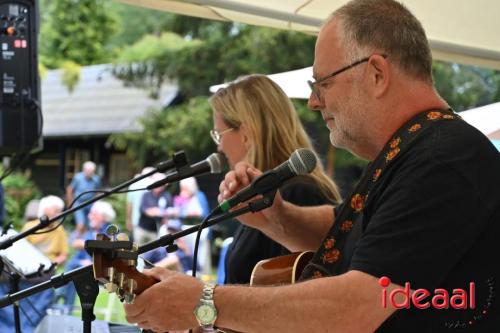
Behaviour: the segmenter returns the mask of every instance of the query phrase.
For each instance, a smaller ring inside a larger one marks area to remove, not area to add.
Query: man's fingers
[[[144,274],[152,277],[158,280],[159,281],[161,281],[167,278],[171,275],[172,275],[170,271],[164,268],[158,267],[154,267],[150,269],[145,269],[143,272]]]
[[[135,304],[124,304],[124,308],[126,313],[126,318],[128,322],[133,323],[137,322],[137,319],[144,313],[145,309],[142,307],[138,306],[134,303]]]

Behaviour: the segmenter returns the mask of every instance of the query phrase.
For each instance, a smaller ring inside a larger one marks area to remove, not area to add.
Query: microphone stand
[[[79,205],[69,209],[50,219],[46,216],[42,216],[40,219],[40,223],[29,229],[14,236],[8,238],[0,243],[0,251],[13,245],[13,243],[34,233],[39,230],[48,226],[53,222],[65,217],[70,214],[86,206],[120,191],[121,190],[136,182],[152,175],[157,172],[164,172],[175,167],[176,169],[180,169],[188,164],[186,155],[185,155],[184,151],[180,151],[173,154],[173,159],[157,164],[152,171],[129,180],[117,186],[86,201]]]
[[[9,288],[11,293],[15,293],[19,291],[19,283],[23,273],[19,271],[8,259],[4,259],[0,254],[0,274],[5,274],[8,279],[9,283]],[[13,311],[15,330],[16,333],[21,333],[20,316],[20,304],[17,302],[13,304]]]
[[[51,279],[34,286],[12,294],[7,294],[0,298],[0,308],[10,305],[34,294],[50,288],[58,288],[72,281],[74,282],[82,304],[82,320],[84,323],[84,333],[90,333],[90,326],[95,317],[93,313],[93,307],[99,291],[97,282],[94,277],[92,264],[87,266],[78,268],[68,272],[64,272],[52,277]],[[265,194],[261,198],[250,203],[246,206],[236,210],[218,215],[207,220],[206,222],[178,232],[173,234],[168,234],[138,248],[138,255],[160,247],[167,247],[172,246],[174,241],[179,238],[192,233],[198,232],[201,228],[205,228],[221,222],[249,212],[257,212],[271,206],[277,190],[275,189]],[[92,250],[95,240],[87,240],[84,248]]]

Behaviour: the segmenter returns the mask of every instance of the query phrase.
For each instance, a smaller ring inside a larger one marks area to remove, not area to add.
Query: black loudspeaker
[[[37,52],[39,24],[38,0],[0,0],[0,155],[4,155],[16,153],[27,153],[41,148],[42,138],[42,117],[40,103],[40,82],[38,72],[38,61]]]

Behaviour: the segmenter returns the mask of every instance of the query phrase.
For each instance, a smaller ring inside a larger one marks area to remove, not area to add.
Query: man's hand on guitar
[[[160,281],[147,289],[141,294],[137,296],[133,304],[124,304],[127,320],[131,323],[137,323],[140,327],[152,330],[156,332],[165,332],[171,330],[182,330],[197,327],[198,323],[193,313],[194,308],[198,304],[203,287],[203,283],[199,280],[184,274],[157,267],[150,270],[145,270],[143,273]]]
[[[246,162],[240,162],[235,165],[234,169],[226,174],[225,178],[221,183],[219,187],[219,192],[218,201],[220,203],[230,198],[252,182],[256,178],[262,174],[262,172]],[[276,221],[279,215],[284,203],[279,191],[278,190],[271,207],[256,213],[248,213],[237,218],[242,223],[251,227],[259,229],[265,228],[267,226],[272,222]]]

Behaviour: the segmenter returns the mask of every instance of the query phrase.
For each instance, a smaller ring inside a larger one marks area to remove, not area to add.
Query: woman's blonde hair
[[[234,128],[239,128],[243,123],[252,142],[245,158],[247,162],[264,171],[271,169],[286,161],[297,148],[305,148],[314,149],[300,121],[293,105],[282,89],[265,75],[254,74],[239,78],[224,88],[218,90],[208,101],[214,111],[219,113],[227,125]],[[337,187],[324,171],[322,166],[320,162],[314,171],[310,174],[330,200],[340,202],[340,196]]]

